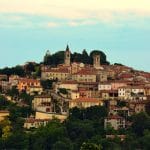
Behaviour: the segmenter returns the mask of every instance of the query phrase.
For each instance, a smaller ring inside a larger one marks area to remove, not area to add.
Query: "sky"
[[[68,43],[72,52],[81,52],[85,48],[89,54],[91,50],[101,50],[107,55],[107,59],[112,63],[121,63],[132,67],[139,70],[150,71],[150,0],[75,0],[12,0],[14,1],[6,0],[0,0],[0,67],[13,66],[20,64],[23,64],[28,61],[32,61],[41,62],[47,50],[53,53],[60,50],[65,50]]]

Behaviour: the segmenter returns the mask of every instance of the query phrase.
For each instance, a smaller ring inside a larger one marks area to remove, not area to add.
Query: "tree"
[[[101,146],[97,145],[93,143],[86,143],[84,142],[81,147],[80,150],[101,150]]]
[[[43,80],[42,79],[41,84],[44,89],[52,89],[53,82],[56,82],[58,80]]]
[[[54,144],[53,145],[52,150],[73,150],[73,145],[71,141],[69,139],[65,138],[63,139],[64,140],[58,141]]]
[[[75,52],[71,55],[71,60],[74,62],[82,62],[82,57],[83,59],[82,54]]]
[[[54,54],[50,56],[48,56],[47,61],[48,62],[44,62],[44,64],[54,66],[58,66],[56,65],[64,63],[64,51],[60,51],[58,52],[57,52]]]
[[[7,94],[13,97],[16,96],[20,95],[19,94],[19,92],[16,86],[14,86],[9,90],[8,89]]]
[[[33,96],[31,96],[25,92],[24,91],[20,93],[19,98],[25,103],[30,106],[32,105]]]
[[[23,149],[28,149],[28,144],[29,146],[28,141],[29,143],[28,138],[28,137],[26,133],[22,132],[19,132],[18,131],[14,132],[7,140],[6,138],[5,144],[5,148],[3,149],[14,149],[18,150]]]
[[[69,115],[70,113],[69,117],[72,118],[80,119],[84,120],[82,119],[97,120],[102,119],[107,116],[108,113],[106,107],[104,106],[92,106],[85,109],[82,109],[75,107],[71,109],[70,108]]]
[[[10,120],[7,118],[6,118],[0,122],[1,135],[2,139],[6,139],[12,134],[11,130],[12,132],[12,128]]]
[[[0,109],[2,109],[3,110],[8,108],[8,106],[12,103],[10,102],[2,95],[0,95]]]
[[[150,117],[144,112],[140,112],[142,113],[137,114],[132,117],[132,123],[133,121],[132,125],[132,129],[135,134],[139,136],[142,136],[144,132],[144,130],[148,129],[149,131],[150,129]]]
[[[53,120],[49,123],[44,127],[39,127],[41,128],[37,129],[37,132],[36,133],[31,135],[32,136],[31,138],[32,140],[30,142],[30,149],[53,149],[51,148],[55,145],[53,144],[59,141],[63,141],[64,138],[67,137],[67,134],[65,126],[64,126],[57,120]],[[59,143],[57,143],[57,146],[61,144]]]
[[[87,108],[85,111],[85,115],[86,119],[95,120],[102,119],[107,116],[108,113],[106,107],[104,106],[94,106]]]
[[[86,50],[84,49],[82,52],[82,61],[84,64],[88,64],[90,59],[90,58]]]
[[[25,65],[25,68],[26,74],[31,75],[32,72],[35,72],[35,63],[29,62],[29,63]]]
[[[5,74],[10,76],[11,75],[15,75],[13,74],[20,76],[24,77],[23,76],[25,75],[25,71],[24,71],[23,67],[18,65],[19,66],[16,66],[11,68],[5,67],[7,68],[0,69],[0,74]]]
[[[150,117],[150,102],[146,104],[146,112]]]
[[[106,60],[106,56],[104,52],[97,50],[93,50],[90,54],[89,56],[85,49],[82,51],[82,55],[81,53],[73,52],[75,53],[71,54],[71,62],[82,62],[86,64],[92,64],[93,62],[93,54],[96,53],[101,55],[101,64],[108,64],[110,63]],[[64,55],[65,51],[60,51],[55,53],[51,55],[48,55],[50,54],[45,55],[44,59],[44,63],[43,61],[44,65],[58,66],[56,65],[60,64],[64,63]]]
[[[93,125],[93,122],[89,120],[77,120],[73,119],[75,120],[68,120],[65,124],[65,125],[67,129],[68,134],[71,140],[77,143],[78,146],[80,147],[82,143],[86,140],[91,138],[95,133],[95,129]]]
[[[122,101],[118,100],[117,103],[118,106],[121,107],[125,107],[127,103],[125,102],[127,101]]]
[[[68,93],[67,89],[63,88],[59,88],[59,92],[66,95],[67,93],[68,95]]]
[[[141,139],[142,146],[144,150],[149,150],[150,148],[150,130],[145,130],[144,133],[144,135]]]
[[[78,107],[75,107],[69,110],[69,118],[72,119],[83,119],[83,109],[79,109]]]
[[[119,66],[125,66],[123,64],[119,63],[114,63],[114,65]]]

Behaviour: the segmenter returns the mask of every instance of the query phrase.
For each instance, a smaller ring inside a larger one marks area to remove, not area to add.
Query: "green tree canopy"
[[[93,54],[100,54],[101,58],[101,64],[109,64],[109,62],[107,60],[105,53],[99,50],[93,50],[90,54],[89,56],[87,52],[85,49],[81,52],[83,53],[73,52],[75,53],[71,54],[71,62],[82,62],[86,64],[93,64]],[[46,65],[57,66],[59,64],[65,63],[64,62],[64,57],[65,51],[61,51],[57,52],[51,55],[46,55],[44,58],[44,62],[42,62]]]
[[[133,132],[139,136],[142,136],[144,134],[144,130],[150,130],[150,117],[146,114],[148,113],[142,112],[138,114],[135,114],[132,118],[132,123],[133,121],[132,128]]]

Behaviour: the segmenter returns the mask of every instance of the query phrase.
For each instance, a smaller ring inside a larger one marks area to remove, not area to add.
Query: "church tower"
[[[93,67],[96,69],[100,69],[101,68],[100,59],[100,54],[94,54],[93,57]]]
[[[71,53],[68,45],[67,45],[65,53],[65,56],[64,61],[66,66],[70,66]]]
[[[48,64],[48,60],[49,61],[51,55],[49,50],[47,50],[45,55],[44,58],[44,64]]]

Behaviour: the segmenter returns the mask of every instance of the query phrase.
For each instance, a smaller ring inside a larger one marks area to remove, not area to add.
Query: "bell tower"
[[[65,56],[64,61],[66,66],[70,66],[71,53],[68,45],[67,45],[65,53]]]
[[[94,54],[93,57],[93,67],[96,69],[100,69],[101,68],[100,59],[100,54]]]

